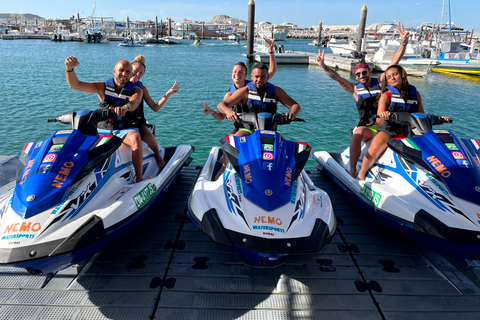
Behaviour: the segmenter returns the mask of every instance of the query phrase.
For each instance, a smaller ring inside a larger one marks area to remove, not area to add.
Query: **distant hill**
[[[209,24],[228,24],[237,25],[241,23],[247,23],[247,22],[234,17],[232,17],[225,15],[215,15],[211,20],[206,23]]]
[[[0,19],[4,20],[11,23],[15,23],[15,19],[19,23],[24,23],[25,19],[27,22],[34,21],[36,17],[38,21],[45,19],[43,17],[36,15],[27,13],[27,14],[7,13],[0,13]]]

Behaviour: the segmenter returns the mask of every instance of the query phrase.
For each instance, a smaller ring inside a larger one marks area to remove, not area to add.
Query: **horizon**
[[[394,1],[388,7],[378,1],[364,1],[344,0],[334,3],[323,1],[314,3],[304,0],[256,0],[255,5],[255,22],[267,21],[277,24],[288,22],[295,24],[300,28],[308,28],[318,25],[320,21],[325,25],[358,25],[363,4],[367,9],[367,25],[378,23],[386,23],[395,19],[409,28],[415,28],[424,23],[447,23],[451,17],[452,25],[470,30],[475,29],[476,33],[480,33],[480,22],[472,12],[480,12],[480,2],[458,1],[448,10],[448,0],[444,12],[444,16],[442,21],[442,8],[443,0],[412,1],[414,0]],[[131,21],[139,21],[155,20],[155,16],[164,21],[169,17],[176,22],[182,22],[184,19],[209,22],[215,15],[225,15],[247,21],[248,17],[248,0],[240,1],[215,1],[211,0],[197,1],[184,1],[180,3],[171,3],[161,4],[152,0],[145,0],[140,4],[134,5],[124,0],[114,1],[110,0],[92,1],[80,0],[69,6],[65,6],[63,1],[57,0],[49,1],[47,6],[41,2],[30,0],[24,0],[19,3],[9,2],[2,4],[2,12],[14,14],[32,14],[51,19],[67,19],[78,14],[82,17],[91,16],[95,2],[95,17],[113,18],[117,21],[125,21],[127,15]],[[346,10],[349,6],[352,10]]]

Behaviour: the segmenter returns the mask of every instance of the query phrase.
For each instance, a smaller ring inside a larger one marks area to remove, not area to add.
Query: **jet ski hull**
[[[60,201],[45,205],[46,209],[39,212],[15,211],[15,199],[24,197],[18,188],[23,187],[36,194],[41,193],[35,186],[29,186],[29,175],[24,174],[20,176],[15,187],[7,188],[7,194],[0,195],[0,207],[2,211],[0,223],[0,264],[21,267],[33,272],[51,273],[91,257],[139,224],[161,201],[180,172],[183,166],[191,160],[190,155],[194,150],[193,146],[182,145],[177,147],[159,148],[167,164],[160,173],[152,153],[144,143],[143,177],[152,177],[134,184],[135,175],[131,160],[131,149],[122,143],[112,154],[99,162],[90,171],[66,188],[65,195]],[[44,155],[32,156],[28,161],[24,173],[35,159],[40,157],[40,162]],[[60,182],[53,182],[57,187],[66,180],[65,176],[56,175]],[[41,145],[49,144],[47,140],[37,143]],[[62,154],[58,153],[57,157],[63,162]],[[43,174],[38,169],[33,175]],[[64,169],[66,175],[74,173]],[[71,167],[76,166],[72,160]],[[35,144],[29,148],[36,148]],[[44,168],[43,161],[40,168]]]
[[[317,162],[317,168],[326,170],[327,174],[340,188],[345,195],[373,219],[411,241],[415,245],[423,246],[440,253],[454,258],[473,259],[480,259],[480,206],[476,203],[458,197],[448,186],[433,169],[425,168],[410,159],[396,153],[388,147],[384,154],[370,170],[366,180],[362,181],[352,178],[348,173],[350,166],[348,149],[341,153],[315,152],[313,157]],[[361,162],[371,142],[367,142],[363,147],[357,169],[361,167]],[[411,143],[406,140],[405,144]]]

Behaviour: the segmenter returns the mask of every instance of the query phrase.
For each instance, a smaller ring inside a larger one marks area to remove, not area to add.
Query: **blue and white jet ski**
[[[138,224],[163,196],[183,167],[191,161],[190,155],[195,148],[187,145],[159,149],[167,164],[160,173],[152,151],[143,143],[143,177],[153,177],[134,184],[135,174],[131,159],[131,148],[122,143],[122,139],[116,136],[98,136],[96,126],[98,121],[107,119],[113,115],[101,109],[92,112],[87,110],[76,113],[64,114],[48,122],[59,121],[66,124],[72,124],[72,129],[55,131],[45,140],[26,144],[20,157],[21,166],[16,179],[16,184],[12,184],[8,191],[0,195],[0,264],[22,267],[32,272],[51,273],[89,258]]]
[[[230,246],[249,260],[263,264],[275,264],[291,253],[316,252],[330,241],[336,229],[336,222],[330,199],[324,191],[316,187],[303,169],[309,157],[311,148],[308,144],[289,141],[276,131],[276,126],[292,122],[285,115],[268,113],[246,114],[239,116],[243,123],[247,123],[256,129],[251,136],[243,137],[226,136],[220,140],[223,147],[212,148],[188,201],[188,214],[199,229],[215,241]]]
[[[432,130],[432,124],[441,124],[444,120],[436,116],[414,113],[393,113],[390,121],[408,125],[408,139],[391,139],[385,152],[370,169],[365,181],[356,180],[349,175],[350,162],[348,148],[343,153],[315,152],[313,157],[318,163],[319,168],[325,169],[334,182],[338,184],[351,200],[376,220],[382,222],[416,244],[455,258],[471,259],[480,258],[480,144],[478,140],[458,138],[454,133],[448,130]],[[363,145],[360,159],[357,165],[357,173],[360,169],[361,163],[370,145],[370,141]]]

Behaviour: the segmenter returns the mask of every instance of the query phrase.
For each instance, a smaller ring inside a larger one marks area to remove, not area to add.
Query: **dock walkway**
[[[277,267],[251,266],[241,261],[240,256],[226,246],[214,242],[195,227],[186,214],[186,203],[201,167],[192,165],[183,170],[169,194],[158,209],[144,223],[82,266],[70,267],[54,275],[31,275],[20,269],[0,266],[0,320],[67,319],[77,320],[124,319],[315,319],[404,319],[412,320],[480,319],[480,264],[474,261],[462,260],[451,261],[430,251],[420,251],[375,225],[353,206],[326,177],[324,172],[309,169],[308,174],[316,185],[329,193],[338,219],[338,230],[332,242],[318,253],[294,255]]]
[[[287,51],[284,53],[276,53],[275,56],[277,64],[305,64],[314,65],[318,66],[316,59],[318,54],[309,52],[297,51]],[[361,62],[360,59],[350,58],[352,57],[338,55],[334,54],[325,54],[324,61],[327,66],[331,68],[336,69],[344,70],[349,72],[353,72],[354,67]],[[254,57],[255,61],[263,63],[268,64],[270,59],[269,54],[254,53]],[[372,62],[367,62],[372,71],[374,66]]]

